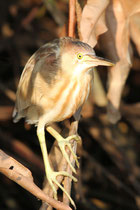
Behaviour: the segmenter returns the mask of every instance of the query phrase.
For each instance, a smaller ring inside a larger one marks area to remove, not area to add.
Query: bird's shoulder
[[[46,82],[50,83],[52,79],[57,73],[59,62],[59,46],[60,42],[59,39],[57,39],[52,42],[50,42],[44,45],[37,50],[30,58],[27,62],[21,75],[20,81],[19,83],[21,86],[23,82],[24,83],[25,79],[27,82],[27,78],[31,78],[30,82],[34,82],[35,77],[39,74],[46,80]]]

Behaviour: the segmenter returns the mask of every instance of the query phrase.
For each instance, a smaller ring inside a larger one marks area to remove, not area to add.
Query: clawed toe
[[[54,194],[54,197],[57,201],[57,193],[56,189],[54,185],[54,183],[66,194],[70,201],[73,206],[75,207],[75,203],[74,202],[68,193],[57,180],[57,178],[56,180],[57,176],[66,176],[70,178],[74,181],[77,182],[77,179],[76,178],[65,171],[55,172],[51,170],[50,171],[50,172],[47,177],[49,182]]]
[[[66,151],[66,147],[65,149],[66,145],[72,154],[76,162],[77,167],[79,168],[79,164],[77,156],[74,152],[71,145],[69,141],[74,138],[71,138],[67,137],[69,138],[63,139],[60,141],[58,141],[58,144],[63,155],[67,161],[71,169],[75,174],[76,172],[76,171],[72,164]]]
[[[69,141],[72,140],[76,140],[77,142],[81,140],[80,136],[78,135],[73,135],[69,136],[65,139]]]
[[[67,172],[65,171],[61,171],[59,172],[55,172],[57,177],[58,176],[60,175],[61,177],[62,175],[70,178],[75,182],[77,182],[77,179],[73,176]]]

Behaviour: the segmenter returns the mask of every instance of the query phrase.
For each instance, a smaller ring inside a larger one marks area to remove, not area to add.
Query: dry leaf
[[[82,15],[80,23],[80,36],[82,40],[83,41],[89,44],[93,47],[96,45],[98,37],[107,31],[107,28],[105,22],[105,10],[107,7],[109,3],[109,0],[99,0],[101,1],[95,0],[88,0],[82,12]],[[106,105],[106,94],[103,88],[98,72],[96,72],[97,81],[95,78],[94,83],[94,100],[97,105],[101,105],[102,106]],[[100,98],[98,92],[101,92],[102,94]],[[104,97],[101,99],[102,95]]]
[[[100,40],[101,45],[101,50],[103,50],[106,55],[112,60],[116,62],[116,65],[109,71],[108,94],[108,102],[109,100],[108,109],[108,114],[109,118],[112,123],[116,123],[120,118],[119,108],[121,99],[122,92],[131,67],[132,54],[132,50],[130,40],[131,37],[136,45],[138,51],[140,54],[140,38],[139,40],[140,34],[140,1],[138,0],[131,1],[129,0],[114,0],[109,2],[104,0],[100,1],[94,0],[88,0],[83,10],[82,15],[80,28],[83,41],[88,43],[93,46],[95,46],[99,35],[103,34]],[[104,15],[106,15],[106,23],[105,20]],[[108,32],[104,33],[107,29],[108,27]]]
[[[115,67],[112,67],[112,69],[109,73],[109,81],[108,98],[110,103],[109,104],[108,108],[109,112],[108,111],[110,122],[115,123],[119,120],[120,116],[118,112],[118,111],[120,104],[121,97],[124,85],[129,73],[131,65],[131,53],[130,34],[130,19],[131,21],[131,25],[133,25],[132,20],[134,19],[133,16],[136,13],[140,10],[140,1],[136,0],[135,2],[130,1],[114,0],[112,5],[112,9],[114,17],[116,21],[116,24],[112,24],[112,19],[109,12],[108,14],[107,12],[107,21],[109,24],[109,32],[107,33],[111,33],[114,43],[115,48],[116,46],[116,56],[114,53],[114,59],[118,58],[119,59]],[[116,31],[114,30],[114,26],[116,26]],[[131,31],[134,35],[134,30],[131,30]],[[109,51],[111,55],[111,48]],[[136,40],[136,36],[134,39]]]
[[[109,81],[108,98],[109,102],[108,107],[108,113],[109,119],[112,123],[116,123],[120,118],[120,115],[118,111],[120,104],[120,100],[123,88],[124,85],[129,72],[131,61],[130,62],[129,43],[129,39],[130,39],[129,35],[128,26],[123,9],[121,4],[118,0],[114,0],[112,5],[108,8],[106,16],[107,20],[107,24],[109,29],[106,36],[106,40],[103,44],[107,46],[106,47],[109,57],[110,58],[118,62],[116,64],[109,72]],[[111,42],[111,48],[109,45]]]
[[[107,31],[106,25],[105,23],[104,12],[106,8],[109,3],[109,0],[88,0],[87,3],[84,8],[82,12],[82,14],[80,28],[82,38],[82,42],[83,41],[89,44],[94,47],[96,45],[98,36],[103,33]]]

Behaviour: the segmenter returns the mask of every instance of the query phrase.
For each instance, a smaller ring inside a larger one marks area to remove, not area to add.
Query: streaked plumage
[[[77,66],[77,62],[74,58],[77,53],[82,52],[84,53],[89,52],[94,53],[92,48],[88,45],[77,40],[70,38],[61,38],[63,39],[58,39],[50,43],[43,46],[30,58],[25,67],[20,80],[17,92],[17,98],[14,115],[15,115],[15,121],[18,121],[22,117],[26,117],[28,122],[37,124],[39,117],[45,114],[46,116],[46,125],[56,121],[61,121],[67,118],[72,116],[76,111],[84,102],[88,95],[90,87],[90,82],[92,78],[92,72],[90,73],[85,72],[80,69],[76,73],[73,68]],[[62,58],[62,53],[65,53],[66,49],[69,49],[70,59],[66,52],[65,58]],[[66,67],[61,67],[63,65]],[[72,64],[71,59],[73,62]]]
[[[59,184],[56,179],[57,174],[58,175],[70,176],[74,181],[76,179],[65,172],[54,172],[51,168],[49,162],[45,140],[44,127],[47,126],[47,130],[57,139],[60,148],[62,152],[73,172],[76,172],[70,161],[68,156],[65,150],[65,146],[68,146],[74,157],[78,166],[78,161],[76,156],[72,150],[69,140],[73,138],[78,139],[76,135],[65,139],[59,135],[56,131],[49,126],[52,122],[56,122],[64,120],[74,115],[74,116],[78,117],[79,113],[78,111],[87,99],[90,89],[91,80],[93,79],[93,74],[92,70],[94,66],[103,65],[109,66],[113,64],[101,58],[96,57],[92,48],[87,44],[75,39],[67,37],[57,39],[43,46],[33,54],[33,55],[28,61],[24,69],[20,79],[16,96],[16,102],[14,112],[13,111],[14,123],[21,119],[19,118],[25,117],[28,123],[37,125],[37,132],[43,156],[45,167],[46,175],[51,186],[54,192],[55,199],[57,195],[54,184],[55,182],[67,195],[74,206],[74,204],[68,193]]]

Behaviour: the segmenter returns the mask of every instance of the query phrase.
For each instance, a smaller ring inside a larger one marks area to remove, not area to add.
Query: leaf
[[[105,22],[105,14],[104,12],[109,2],[109,0],[88,0],[87,3],[84,8],[82,12],[81,22],[80,25],[80,29],[82,38],[82,42],[83,41],[89,44],[94,47],[96,45],[97,41],[99,35],[107,31],[107,28]]]
[[[112,35],[111,37],[113,42],[114,42],[114,46],[116,49],[111,57],[115,60],[117,59],[117,62],[115,66],[109,72],[109,79],[108,98],[109,102],[108,109],[108,113],[109,119],[112,123],[116,123],[120,118],[120,115],[118,111],[120,104],[121,97],[124,85],[128,75],[130,68],[131,65],[130,52],[129,46],[130,42],[129,28],[128,19],[126,19],[126,17],[120,1],[116,0],[114,0],[111,8],[109,9],[112,9],[112,12],[107,13],[107,21],[109,29],[109,33],[113,34]],[[111,48],[108,53],[111,54]],[[114,16],[115,20],[114,20],[112,16]],[[112,24],[116,22],[116,24]]]
[[[140,9],[140,1],[137,0],[133,1],[125,0],[127,1],[119,0],[114,0],[112,6],[112,13],[107,12],[107,25],[109,28],[109,32],[107,32],[112,34],[112,39],[113,39],[116,50],[111,57],[115,59],[116,61],[116,57],[118,60],[115,67],[112,67],[112,69],[109,73],[109,79],[108,100],[109,98],[108,112],[109,118],[112,123],[116,123],[119,119],[118,109],[119,109],[121,97],[124,85],[129,73],[131,65],[131,59],[132,55],[130,39],[130,35],[133,34],[133,40],[134,38],[136,45],[139,41],[135,41],[138,37],[138,34],[136,39],[136,34],[134,37],[134,30],[138,30],[138,25],[137,23],[137,27],[133,27],[133,21],[135,12],[136,14]],[[131,24],[131,34],[130,31],[130,22]],[[112,54],[111,53],[111,48],[108,53]],[[114,16],[115,21],[112,19],[114,18],[110,16]],[[114,31],[115,27],[116,25],[116,31],[115,29]],[[136,20],[135,18],[135,22],[136,24]],[[115,23],[116,20],[116,24],[112,24]]]
[[[112,67],[108,74],[109,81],[108,82],[108,93],[107,95],[109,103],[108,104],[108,113],[109,119],[112,123],[116,123],[120,118],[119,108],[120,106],[122,92],[127,78],[131,67],[132,66],[131,62],[133,54],[132,47],[130,41],[131,37],[136,45],[138,52],[140,53],[140,18],[139,19],[140,13],[140,0],[129,1],[131,0],[116,0],[110,1],[105,1],[89,0],[85,6],[82,13],[81,24],[81,32],[83,41],[88,43],[93,46],[95,46],[99,35],[100,35],[100,49],[107,55],[109,59],[116,62],[116,65]]]

